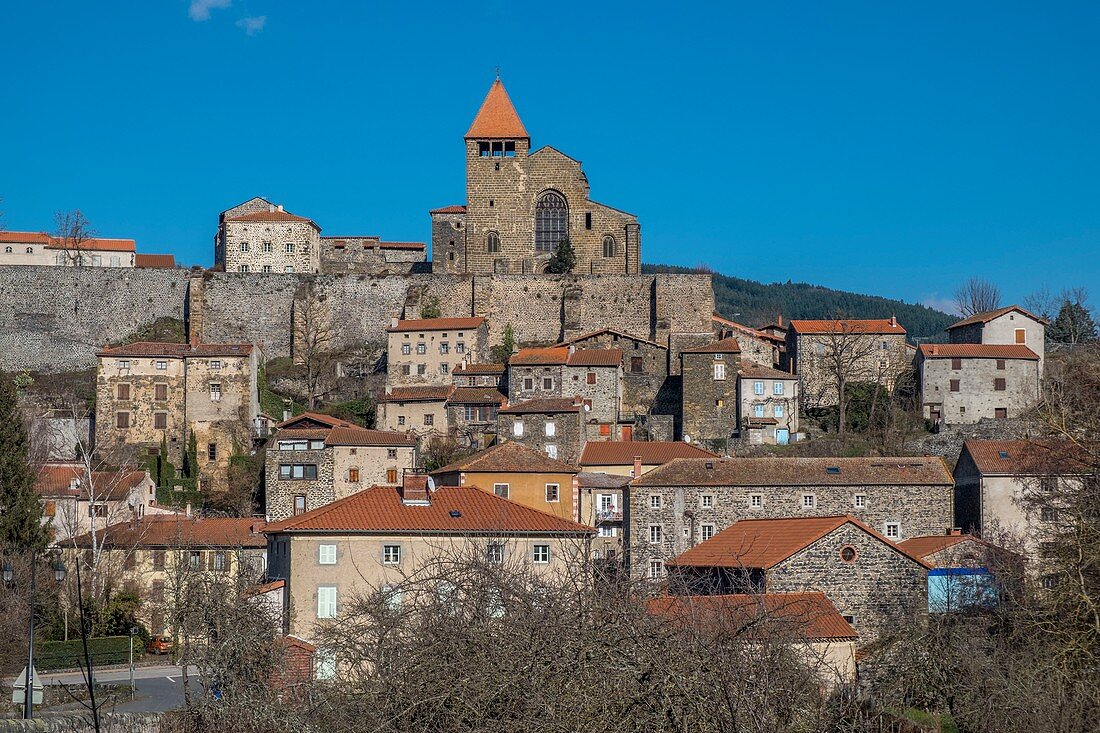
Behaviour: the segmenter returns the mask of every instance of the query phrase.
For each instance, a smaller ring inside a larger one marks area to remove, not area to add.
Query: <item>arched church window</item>
[[[537,252],[553,252],[561,240],[568,236],[568,207],[565,199],[560,193],[551,190],[543,193],[537,200],[535,214],[535,248]]]
[[[489,253],[496,253],[500,252],[500,241],[499,234],[491,231],[487,236],[487,249]]]
[[[615,240],[612,236],[608,235],[603,238],[603,243],[602,248],[604,258],[616,257],[616,244]]]

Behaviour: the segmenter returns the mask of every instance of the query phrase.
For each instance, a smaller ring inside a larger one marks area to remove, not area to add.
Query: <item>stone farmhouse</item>
[[[573,347],[579,350],[619,350],[622,355],[622,400],[621,413],[638,416],[648,414],[652,409],[669,377],[669,346],[622,331],[610,328],[603,328],[561,341],[556,347]]]
[[[682,386],[681,391],[682,434],[686,441],[710,446],[719,450],[724,449],[731,437],[739,433],[738,374],[741,361],[740,343],[731,337],[717,342],[684,350],[680,354]]]
[[[1016,305],[1012,305],[991,311],[977,314],[959,321],[947,328],[951,344],[980,344],[1005,346],[1009,345],[1026,346],[1038,356],[1039,364],[1039,376],[1042,377],[1045,352],[1045,334],[1046,320],[1027,311]]]
[[[720,340],[732,337],[736,338],[742,350],[742,357],[747,360],[763,366],[778,367],[781,363],[781,356],[785,349],[785,336],[780,336],[766,331],[753,328],[722,317],[715,313],[712,318],[716,338]]]
[[[433,272],[483,274],[519,274],[542,273],[560,242],[568,237],[576,253],[576,274],[636,274],[640,272],[640,227],[635,216],[589,199],[589,184],[580,162],[549,146],[531,152],[531,139],[499,78],[492,85],[465,137],[467,192],[466,204],[431,209]]]
[[[514,402],[536,399],[577,398],[585,405],[585,422],[599,425],[598,433],[608,438],[618,432],[621,411],[623,374],[622,369],[623,353],[621,349],[580,349],[571,346],[563,347],[521,349],[509,359],[508,396]]]
[[[911,618],[925,611],[927,603],[927,574],[930,566],[863,522],[849,515],[741,520],[706,541],[665,562],[672,591],[696,595],[720,595],[746,593],[824,592],[847,622],[857,630],[863,643],[871,642],[900,618]],[[663,568],[651,560],[650,577],[660,577]]]
[[[1040,381],[1039,356],[1026,345],[970,344],[947,344],[923,344],[918,347],[916,365],[924,416],[938,426],[976,423],[983,419],[1017,418],[1038,401]]]
[[[267,517],[269,521],[279,521],[331,503],[373,485],[398,485],[404,472],[414,469],[416,462],[417,441],[410,433],[366,429],[322,414],[307,412],[280,423],[274,436],[268,443],[265,468]]]
[[[516,441],[541,452],[551,458],[575,465],[587,437],[587,426],[584,421],[585,405],[579,398],[538,398],[511,404],[498,410],[497,441]]]
[[[156,502],[156,485],[147,471],[88,471],[83,463],[51,462],[39,467],[34,488],[43,506],[43,521],[51,527],[53,541],[60,544],[74,537],[118,522],[131,521],[159,512]]]

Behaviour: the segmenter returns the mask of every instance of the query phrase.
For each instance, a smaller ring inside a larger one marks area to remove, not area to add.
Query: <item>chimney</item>
[[[569,355],[573,355],[575,353],[576,349],[576,345],[571,343],[568,347],[568,353]]]
[[[430,497],[428,487],[428,475],[421,473],[416,473],[410,470],[404,470],[402,477],[402,483],[400,490],[402,503],[408,505],[430,505]]]
[[[189,518],[192,516],[192,506],[190,502],[187,502],[185,508],[185,516]]]
[[[933,344],[932,346],[931,344],[931,352],[933,356],[937,356],[938,354],[938,349],[937,345]]]
[[[641,456],[635,455],[633,458],[633,465],[632,478],[639,478],[642,474],[642,461]]]
[[[399,321],[399,319],[395,317],[392,317],[390,323],[390,327],[393,328],[397,328]]]
[[[783,316],[780,314],[777,319],[777,323],[781,328],[783,325]]]
[[[947,536],[961,536],[962,534],[961,528],[956,527],[952,527],[947,529]]]
[[[269,213],[274,213],[275,211],[276,210],[274,205],[273,204],[269,204]]]
[[[580,496],[579,477],[576,473],[572,475],[571,484],[571,494],[573,502],[573,514],[575,518],[575,521],[581,521],[580,514]]]
[[[896,315],[891,314],[890,323],[891,328],[896,328],[897,326],[897,322]]]
[[[284,208],[282,204],[278,204],[277,209],[279,212],[283,212],[284,210]]]

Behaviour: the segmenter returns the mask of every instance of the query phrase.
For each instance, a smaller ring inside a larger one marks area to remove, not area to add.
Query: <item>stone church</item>
[[[640,269],[640,228],[636,216],[589,199],[589,184],[580,162],[547,145],[531,153],[530,137],[499,78],[492,85],[466,135],[467,204],[431,209],[433,273],[519,274],[542,273],[561,240],[568,237],[576,253],[575,274],[637,274]]]

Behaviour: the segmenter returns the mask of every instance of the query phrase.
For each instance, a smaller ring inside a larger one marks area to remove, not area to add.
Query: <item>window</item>
[[[464,342],[456,342],[455,347],[455,352],[459,354],[465,353],[465,346]]]
[[[660,579],[663,575],[663,560],[649,560],[648,577],[651,579]]]
[[[1058,517],[1058,512],[1056,508],[1043,506],[1041,509],[1041,517],[1042,521],[1057,521]]]
[[[749,502],[751,508],[762,508],[762,494],[751,494]]]
[[[533,547],[533,562],[536,564],[547,564],[550,560],[550,546],[547,544],[535,544]]]
[[[649,526],[649,539],[650,543],[655,544],[661,543],[663,535],[663,525],[655,524]]]
[[[816,500],[814,495],[810,494],[804,494],[802,498],[802,507],[807,509],[811,509],[815,508],[816,504]]]
[[[113,267],[119,267],[121,263],[121,260],[119,256],[110,256],[110,265]],[[28,253],[32,253],[34,251],[30,248],[27,249]]]
[[[701,496],[700,499],[701,507],[705,509],[713,508],[713,502],[714,498],[713,495],[706,494]]]
[[[615,239],[611,236],[605,236],[602,243],[603,255],[606,258],[616,257],[616,244]]]
[[[154,429],[163,430],[167,428],[167,412],[155,412],[153,416],[154,420]]]
[[[399,426],[403,426],[406,424],[406,420],[405,416],[398,416],[397,421],[397,422]]]
[[[525,377],[523,380],[523,390],[528,391],[533,390],[533,378],[529,377]]]
[[[337,546],[334,544],[321,544],[319,547],[318,563],[322,565],[335,565],[337,561]]]
[[[439,370],[441,374],[448,374],[450,370],[448,363],[442,363]]]
[[[350,482],[360,482],[360,472],[359,468],[349,468],[347,480]]]
[[[589,385],[593,385],[597,384],[597,373],[593,371],[586,372],[586,383]]]
[[[332,586],[319,586],[317,590],[317,619],[329,619],[336,618],[337,610],[337,588]]]
[[[843,562],[850,563],[855,561],[858,555],[856,550],[853,546],[847,545],[842,547],[839,554]]]
[[[765,406],[762,404],[753,404],[754,413],[754,417],[761,418],[765,416],[764,409],[765,411]]]
[[[4,251],[9,254],[13,252],[13,248],[10,246],[6,246]]]
[[[547,445],[545,449],[548,457],[552,459],[557,459],[558,455],[558,449],[557,445]]]
[[[546,421],[544,425],[544,432],[547,437],[554,437],[556,434],[556,423],[553,421]]]
[[[189,551],[188,564],[190,570],[201,570],[203,565],[201,551]]]
[[[121,370],[130,370],[130,360],[118,360],[116,363],[117,368]]]
[[[92,266],[102,266],[102,256],[98,255],[92,255],[91,262]]]
[[[863,494],[855,494],[853,502],[854,507],[858,509],[862,509],[866,508],[866,496]]]
[[[1045,575],[1041,578],[1041,586],[1045,589],[1053,589],[1057,587],[1059,583],[1059,576],[1056,574],[1051,574]]]
[[[513,432],[514,436],[518,437],[522,437],[524,434],[524,426],[522,420],[516,419],[513,423]]]
[[[240,252],[250,252],[250,243],[246,241],[239,243],[238,248]]]
[[[423,425],[430,426],[434,425],[434,414],[429,413],[424,415]]]
[[[723,363],[715,363],[713,366],[713,376],[714,380],[726,380],[726,365]]]
[[[630,371],[633,373],[639,373],[643,372],[643,361],[642,357],[636,356],[632,356],[630,359]]]
[[[496,564],[501,564],[504,560],[504,545],[500,543],[490,543],[487,547],[487,552],[486,556],[489,563]]]
[[[303,514],[307,511],[306,495],[299,494],[294,496],[294,515],[297,516]]]
[[[262,242],[262,252],[269,253],[273,252],[273,246],[271,242]]]
[[[962,370],[962,358],[951,358],[951,370]]]
[[[387,451],[387,459],[397,459],[397,448],[388,448]]]
[[[997,370],[1005,370],[1006,366],[1006,361],[1003,359],[996,359],[996,366]]]
[[[261,268],[261,272],[264,273],[271,273],[272,271],[272,266],[270,265],[263,265]]]
[[[559,484],[553,483],[545,484],[545,494],[546,502],[554,503],[559,502],[559,492],[560,488]]]
[[[602,436],[610,436],[611,432],[611,428],[610,424],[604,423],[599,425],[599,434]]]
[[[494,495],[507,499],[509,496],[509,483],[494,483]]]
[[[885,535],[888,539],[895,540],[900,538],[900,523],[894,522],[887,522],[885,525]]]
[[[130,412],[116,412],[116,428],[121,429],[128,429],[130,426]]]
[[[1005,378],[994,378],[994,391],[1006,391],[1006,382]]]
[[[500,253],[500,241],[499,234],[496,232],[490,231],[487,236],[487,251],[490,253]]]
[[[407,343],[403,343],[401,346],[401,353],[404,355],[410,355],[412,349],[411,344]]]
[[[701,527],[701,538],[704,542],[710,539],[714,534],[714,525],[710,524],[702,524]]]
[[[421,355],[426,354],[426,344],[422,342],[416,344],[416,353]]]
[[[315,655],[315,678],[319,680],[326,680],[333,679],[336,675],[337,660],[331,651],[322,649],[318,649]]]
[[[280,464],[280,479],[316,479],[317,475],[317,466],[314,464]]]
[[[213,557],[213,569],[216,571],[223,572],[227,569],[226,554],[224,551],[215,551]]]
[[[209,385],[210,397],[211,401],[220,401],[222,396],[221,383],[212,383]]]
[[[544,377],[542,381],[543,389],[546,390],[553,390],[553,377]]]
[[[383,550],[383,564],[392,565],[400,564],[401,558],[401,549],[400,545],[384,545]]]
[[[167,370],[167,360],[157,360],[155,363],[155,368],[158,370]]]
[[[773,383],[773,395],[784,395],[784,383],[778,381]]]
[[[117,385],[117,399],[122,401],[126,401],[130,400],[130,385],[125,383]]]
[[[208,444],[208,460],[212,461],[216,460],[217,456],[217,444],[212,442]]]
[[[663,503],[661,495],[650,495],[649,500],[649,505],[651,509],[661,509]]]
[[[773,417],[778,418],[784,418],[784,408],[782,404],[778,404],[773,406]]]
[[[1016,328],[1015,331],[1015,344],[1026,344],[1026,330],[1022,328]]]
[[[565,198],[557,192],[551,190],[543,193],[536,202],[535,217],[535,252],[548,253],[555,251],[559,243],[568,236],[568,208]]]
[[[442,342],[440,345],[440,354],[449,354],[449,344],[446,342]]]
[[[759,395],[763,395],[765,391],[764,386],[764,382],[760,381],[756,381],[753,385],[754,394]]]
[[[1007,419],[1007,408],[995,408],[995,419]]]
[[[285,254],[293,254],[295,251],[295,243],[286,243],[284,246]]]
[[[166,401],[168,398],[168,385],[161,383],[154,385],[154,399],[157,401]]]
[[[166,552],[163,550],[154,550],[152,553],[152,562],[154,570],[165,570],[165,564]]]
[[[949,380],[949,388],[951,392],[960,392],[960,380],[956,379]]]

